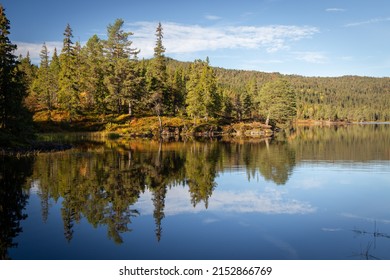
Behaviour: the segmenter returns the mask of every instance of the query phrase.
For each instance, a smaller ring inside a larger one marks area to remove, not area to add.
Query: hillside
[[[235,70],[213,67],[215,71],[219,87],[224,95],[229,97],[233,100],[232,105],[233,117],[237,117],[241,111],[246,111],[243,107],[243,100],[248,93],[253,100],[263,85],[268,82],[280,78],[286,79],[290,83],[297,95],[297,119],[328,120],[334,121],[338,120],[361,121],[390,121],[390,77],[377,78],[373,77],[352,76],[332,77],[308,77],[296,75],[283,75],[279,73],[269,73],[257,71]],[[184,69],[184,72],[189,71],[191,63],[187,62],[180,62],[169,58],[168,63],[169,67]],[[254,109],[251,116],[256,115],[256,110]]]

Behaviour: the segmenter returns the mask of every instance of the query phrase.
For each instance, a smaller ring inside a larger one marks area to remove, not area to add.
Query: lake
[[[282,260],[287,259],[319,260],[390,259],[390,125],[382,124],[324,127],[300,127],[279,135],[274,140],[246,139],[207,139],[164,142],[122,139],[110,141],[95,135],[44,135],[43,138],[74,143],[74,148],[66,151],[39,154],[34,157],[0,157],[0,258],[23,259],[260,259]]]

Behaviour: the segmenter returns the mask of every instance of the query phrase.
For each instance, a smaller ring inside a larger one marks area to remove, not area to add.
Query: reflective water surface
[[[273,141],[233,139],[204,139],[200,141],[164,142],[149,140],[125,140],[107,141],[93,135],[46,135],[45,137],[74,143],[74,149],[61,152],[41,154],[34,157],[0,157],[0,259],[25,259],[390,259],[390,125],[354,125],[343,127],[301,127],[280,135]]]

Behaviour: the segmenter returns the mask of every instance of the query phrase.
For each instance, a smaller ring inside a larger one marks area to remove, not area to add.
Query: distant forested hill
[[[282,78],[288,80],[296,93],[297,97],[297,119],[331,120],[370,121],[390,121],[390,77],[380,78],[353,76],[333,77],[307,77],[295,75],[282,75],[278,73],[267,73],[255,71],[231,70],[216,68],[217,78],[222,89],[230,94],[242,97],[246,94],[256,95],[261,87],[266,83],[275,79]]]

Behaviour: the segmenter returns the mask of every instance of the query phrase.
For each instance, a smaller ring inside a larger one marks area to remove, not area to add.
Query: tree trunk
[[[131,116],[132,116],[132,106],[130,101],[129,100],[128,107],[128,115]]]
[[[270,116],[270,112],[268,112],[267,117],[265,124],[267,127],[269,124]]]
[[[162,116],[158,115],[159,125],[159,133],[160,137],[162,133],[162,122],[161,117]]]

